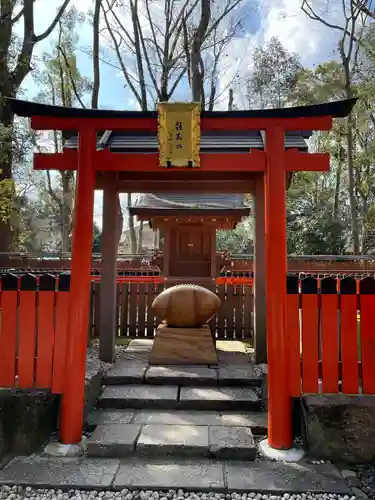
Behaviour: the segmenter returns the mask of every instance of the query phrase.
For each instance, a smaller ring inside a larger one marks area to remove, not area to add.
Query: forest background
[[[60,133],[37,135],[31,133],[28,121],[14,117],[5,98],[11,96],[69,107],[150,110],[160,101],[195,100],[208,110],[272,108],[323,102],[359,96],[359,101],[348,119],[336,120],[331,133],[315,133],[309,142],[310,151],[331,153],[331,169],[329,174],[300,172],[293,175],[287,195],[288,250],[290,254],[374,254],[375,247],[375,2],[370,0],[49,0],[0,0],[0,252],[69,252],[71,247],[72,218],[74,205],[75,176],[73,172],[33,172],[32,167],[32,151],[60,151],[65,139]],[[145,229],[128,214],[127,207],[135,202],[135,195],[125,194],[118,201],[124,235],[131,253],[144,253],[143,237]],[[218,232],[217,241],[218,249],[241,253],[252,253],[253,223],[251,217],[231,232]],[[101,193],[97,191],[95,200],[94,251],[100,251],[101,231]],[[245,198],[251,206],[251,195]]]

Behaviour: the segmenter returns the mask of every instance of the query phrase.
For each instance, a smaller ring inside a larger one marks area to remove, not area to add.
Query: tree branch
[[[66,55],[62,47],[59,45],[58,47],[57,45],[57,50],[62,54],[68,73],[70,81],[74,94],[82,108],[86,108],[86,107],[78,93],[75,81],[74,80],[68,60]]]
[[[43,40],[49,36],[55,28],[65,11],[70,1],[71,0],[64,0],[64,1],[57,13],[54,19],[48,28],[41,34],[37,36],[36,37],[34,33],[34,42],[37,43]],[[25,2],[27,5],[27,0]]]

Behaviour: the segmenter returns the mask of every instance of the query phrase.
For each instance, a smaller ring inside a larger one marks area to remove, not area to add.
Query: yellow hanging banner
[[[200,167],[200,103],[173,103],[163,102],[158,104],[158,132],[159,158],[160,166],[165,167]]]

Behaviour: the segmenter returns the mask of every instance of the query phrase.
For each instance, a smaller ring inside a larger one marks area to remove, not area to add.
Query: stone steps
[[[103,410],[97,409],[92,411],[88,417],[86,424],[88,430],[93,431],[98,425],[119,424],[140,424],[144,425],[149,424],[210,426],[221,426],[250,427],[254,435],[263,435],[267,434],[267,413],[261,412],[201,411],[169,410]]]
[[[87,455],[94,457],[111,457],[122,458],[133,454],[146,457],[156,457],[171,456],[197,458],[201,457],[210,458],[252,460],[256,458],[257,449],[250,427],[193,425],[129,424],[99,424],[87,441]]]
[[[119,409],[165,409],[194,410],[212,410],[223,411],[230,410],[253,411],[261,411],[262,407],[261,400],[257,393],[254,389],[247,387],[180,387],[176,385],[164,386],[156,386],[148,384],[128,384],[124,385],[115,385],[105,387],[98,400],[98,407],[102,408]]]
[[[138,357],[129,357],[129,359],[122,359],[118,360],[110,372],[103,377],[103,384],[108,385],[140,384],[159,385],[198,386],[253,386],[258,387],[262,385],[262,376],[256,368],[249,363],[245,365],[219,366],[149,366],[146,357],[138,355]]]
[[[351,490],[337,469],[332,464],[321,464],[317,465],[305,463],[296,464],[256,460],[251,462],[208,459],[179,459],[174,457],[170,459],[165,457],[160,459],[130,457],[124,460],[96,458],[70,459],[53,458],[33,455],[25,457],[16,457],[0,471],[0,484],[32,486],[36,488],[59,489],[67,490],[72,489],[97,490],[104,489],[119,491],[126,488],[132,490],[165,490],[182,488],[186,491],[249,492],[259,492],[277,495],[284,493],[334,493],[352,496]]]

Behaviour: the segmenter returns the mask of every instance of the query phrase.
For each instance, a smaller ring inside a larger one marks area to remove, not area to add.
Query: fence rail
[[[372,276],[359,280],[349,277],[338,279],[330,277],[322,279],[311,277],[303,279],[296,275],[288,275],[287,280],[287,326],[289,350],[290,395],[297,397],[303,393],[316,393],[375,394],[375,333],[374,322],[375,300],[375,280]],[[0,286],[0,387],[39,388],[51,388],[54,393],[61,393],[65,367],[65,351],[69,298],[70,274],[55,276],[47,274],[38,277],[28,274],[21,276],[8,274],[1,277]],[[149,282],[145,279],[118,281],[116,303],[118,336],[124,338],[153,338],[158,322],[151,310],[152,300],[167,286],[160,277],[149,277],[160,282]],[[216,283],[215,290],[223,303],[219,313],[210,323],[216,339],[235,339],[251,341],[253,324],[253,290],[247,281],[235,285],[232,279],[222,283]],[[98,336],[100,319],[100,281],[93,281],[91,289],[91,310],[88,334]]]
[[[70,278],[65,274],[58,279],[51,275],[41,276],[38,280],[32,275],[25,275],[20,277],[10,274],[2,277],[1,281],[0,302],[0,387],[16,388],[51,388],[52,393],[62,393],[65,370],[65,359]]]
[[[375,394],[375,332],[374,323],[375,301],[375,279],[370,277],[360,280],[349,278],[338,280],[333,278],[317,279],[311,277],[301,281],[295,276],[288,276],[287,281],[287,328],[289,345],[290,383],[292,396],[298,396],[302,393],[316,393]]]
[[[159,323],[157,318],[152,313],[151,305],[155,297],[163,291],[166,285],[163,280],[159,283],[139,282],[125,282],[121,280],[117,285],[117,303],[116,307],[118,336],[124,338],[149,338],[154,337],[156,329]],[[211,322],[212,331],[217,339],[240,340],[251,340],[253,325],[253,295],[251,280],[239,279],[229,279],[227,283],[217,283],[214,290],[221,300],[222,306],[217,316]],[[99,337],[100,313],[100,282],[93,281],[92,285],[91,302],[91,332],[94,337]]]

